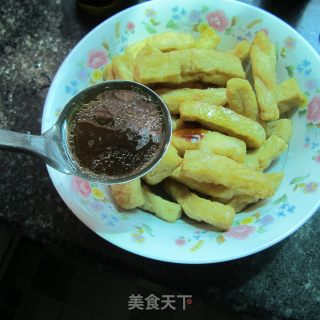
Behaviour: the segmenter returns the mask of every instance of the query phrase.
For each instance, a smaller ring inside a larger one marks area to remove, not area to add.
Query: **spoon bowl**
[[[117,184],[131,181],[144,175],[154,168],[164,155],[169,145],[172,131],[170,114],[168,109],[165,104],[157,94],[149,88],[136,82],[120,80],[114,80],[112,81],[107,81],[96,84],[80,92],[69,101],[62,110],[58,119],[52,127],[39,136],[14,132],[12,131],[0,129],[0,147],[10,148],[27,151],[39,156],[45,160],[48,165],[61,172],[67,174],[75,175],[87,180],[108,184]],[[140,170],[135,170],[134,172],[119,176],[99,175],[95,174],[89,170],[85,170],[79,165],[71,151],[69,140],[70,136],[70,125],[80,108],[84,105],[94,100],[99,94],[114,90],[124,90],[136,92],[144,96],[157,105],[163,119],[162,132],[159,137],[159,150],[149,163]]]

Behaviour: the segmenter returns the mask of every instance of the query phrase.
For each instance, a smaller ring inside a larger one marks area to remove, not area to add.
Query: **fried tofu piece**
[[[177,50],[169,52],[152,54],[147,56],[137,56],[134,69],[134,77],[135,81],[145,84],[162,83],[178,83],[200,81],[216,84],[221,86],[225,86],[228,80],[232,78],[244,78],[245,74],[240,59],[233,55],[215,50],[194,49]]]
[[[132,57],[126,54],[122,54],[124,55],[119,55],[114,57],[112,61],[112,69],[114,76],[115,79],[117,79],[133,81],[133,69],[134,65]]]
[[[192,219],[199,221],[203,221],[212,225],[220,230],[228,230],[232,224],[235,214],[234,210],[232,207],[222,204],[218,202],[211,201],[200,197],[194,193],[188,190],[188,188],[174,181],[170,180],[166,180],[164,184],[165,191],[177,201],[181,206],[185,214]]]
[[[146,45],[146,40],[143,40],[132,44],[127,47],[124,53],[125,54],[114,56],[112,60],[112,72],[115,80],[116,79],[128,80],[133,81],[134,61],[136,57]]]
[[[125,50],[125,54],[128,56],[132,57],[133,59],[136,58],[136,57],[145,46],[147,42],[147,39],[144,39],[144,40],[136,42],[128,46]]]
[[[287,143],[289,143],[292,133],[292,121],[289,119],[278,119],[280,120],[271,121],[266,123],[266,131],[267,137],[270,137],[271,135],[275,135],[281,138]]]
[[[241,61],[245,61],[249,56],[250,48],[250,43],[246,40],[242,40],[236,44],[235,48],[229,51],[228,52],[238,57]]]
[[[284,81],[278,86],[277,97],[278,106],[281,114],[282,114],[294,108],[295,107],[303,106],[306,102],[307,99],[302,92],[295,78],[291,78],[289,79]]]
[[[186,89],[178,89],[165,92],[160,94],[160,96],[167,106],[171,114],[179,114],[179,109],[182,103],[189,101],[207,102],[216,105],[226,105],[227,103],[226,89],[224,88],[195,89],[184,88]]]
[[[199,150],[191,150],[185,152],[182,167],[182,174],[197,181],[201,182],[219,184],[243,194],[262,199],[273,196],[283,176],[283,173],[264,173],[255,170],[224,156],[215,155]]]
[[[227,96],[229,108],[236,112],[249,118],[256,121],[259,117],[259,110],[255,94],[248,80],[240,79],[230,79],[227,84],[226,94]]]
[[[174,222],[180,218],[182,214],[182,210],[180,205],[174,202],[169,201],[151,192],[149,188],[145,184],[142,187],[145,202],[140,208],[147,211],[154,213],[158,217],[168,222]]]
[[[170,176],[175,169],[179,166],[182,161],[182,159],[178,154],[177,150],[171,145],[170,145],[167,151],[157,166],[151,171],[141,178],[149,185],[154,185],[159,183],[166,178]]]
[[[207,103],[201,103],[194,101],[182,103],[180,110],[180,118],[184,121],[194,121],[198,122],[208,129],[215,130],[243,140],[247,145],[249,147],[258,147],[265,141],[266,137],[265,131],[259,123],[241,115],[236,113],[230,109],[219,106],[217,106]]]
[[[289,145],[281,138],[275,135],[271,135],[262,145],[261,147],[251,152],[246,155],[245,164],[249,167],[258,170],[262,170],[266,169],[270,165],[272,161],[279,157],[282,153],[286,151]]]
[[[208,151],[214,154],[221,155],[228,157],[240,163],[244,162],[245,157],[246,153],[246,144],[242,140],[222,134],[218,132],[214,132],[208,131],[204,136],[199,143],[199,149],[204,151]]]
[[[163,52],[167,52],[177,50],[182,50],[186,49],[193,48],[196,46],[196,41],[193,36],[189,33],[181,32],[163,32],[152,36],[146,40],[147,44],[152,47],[160,50]]]
[[[204,138],[204,137],[208,132],[209,131],[201,128],[185,128],[183,129],[179,129],[173,132],[172,136],[172,140],[171,140],[173,145],[178,151],[179,155],[183,156],[185,150],[194,150],[199,149],[199,146],[200,140]]]
[[[103,72],[103,79],[106,80],[114,80],[115,78],[113,72],[113,68],[112,63],[110,63],[106,65]]]
[[[199,182],[195,180],[185,176],[182,173],[182,166],[180,166],[174,170],[170,177],[176,181],[181,183],[193,190],[212,197],[218,199],[229,200],[234,196],[234,192],[230,189],[226,188],[225,186],[209,183],[207,183]]]
[[[279,109],[277,103],[277,93],[276,70],[276,53],[275,48],[265,32],[261,31],[256,34],[250,49],[250,56],[254,81],[254,85],[260,110],[260,118],[267,121],[276,120],[279,118]]]
[[[241,211],[250,204],[256,203],[260,199],[247,195],[236,195],[236,196],[232,198],[228,203],[227,201],[227,205],[232,206],[236,213],[242,212]]]
[[[215,49],[219,44],[221,40],[220,38],[216,32],[211,26],[206,23],[202,23],[198,24],[197,29],[200,34],[199,38],[196,42],[196,48],[207,49]]]
[[[120,208],[127,209],[133,209],[143,205],[145,201],[141,185],[141,181],[140,179],[136,179],[132,181],[127,183],[115,185],[110,185],[111,193],[116,203]]]

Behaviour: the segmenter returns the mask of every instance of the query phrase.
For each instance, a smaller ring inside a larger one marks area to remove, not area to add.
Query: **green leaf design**
[[[155,26],[159,25],[160,23],[160,21],[156,21],[155,19],[151,18],[150,21],[151,24]]]
[[[293,187],[293,191],[296,191],[298,187],[298,185],[295,185],[294,189]]]
[[[306,115],[307,111],[305,108],[304,110],[300,110],[298,113],[299,117],[300,118],[304,117]]]
[[[174,29],[178,29],[179,27],[179,25],[171,19],[167,22],[166,27],[167,28]]]
[[[284,47],[282,47],[280,52],[280,56],[283,58],[287,57],[286,56],[286,48]]]
[[[273,204],[278,204],[284,202],[288,201],[287,200],[287,196],[288,195],[284,194],[282,196],[273,202]]]
[[[278,42],[275,42],[274,51],[275,49],[276,60],[278,63],[279,56],[279,52],[280,48],[279,50],[280,47]]]
[[[210,9],[206,6],[202,6],[201,8],[201,12],[204,13],[208,12],[209,10]]]
[[[197,251],[202,246],[204,242],[204,240],[199,240],[194,246],[190,248],[190,251],[193,252]]]
[[[290,78],[294,77],[294,73],[295,67],[293,66],[286,66],[286,68],[288,75]]]
[[[262,233],[266,231],[264,227],[263,226],[259,226],[256,231],[259,233]]]
[[[259,219],[261,217],[261,213],[259,212],[254,213],[252,216],[252,217],[256,218],[254,219]]]
[[[307,128],[313,128],[315,125],[312,123],[307,123],[306,127],[307,125]]]
[[[290,181],[289,185],[295,184],[299,183],[303,181],[310,176],[308,175],[310,174],[308,174],[304,176],[300,176],[295,178]]]
[[[119,38],[120,36],[120,23],[121,22],[117,21],[115,27],[115,34],[116,38]]]
[[[233,16],[231,20],[231,27],[235,26],[238,22],[238,17],[237,16]]]
[[[306,91],[304,93],[305,96],[310,97],[310,93]]]
[[[151,236],[153,236],[152,228],[148,225],[143,223],[142,226],[144,228],[145,232]]]
[[[227,28],[225,31],[225,35],[232,35],[233,31],[233,28],[231,27]]]
[[[147,23],[143,23],[145,27],[145,28],[149,33],[154,34],[152,33],[157,33],[157,31],[151,24]]]
[[[319,94],[320,94],[320,88],[317,88],[315,92]]]
[[[247,29],[250,29],[256,25],[262,22],[262,20],[260,19],[256,19],[252,21],[247,25]]]
[[[219,244],[219,245],[225,242],[225,236],[224,238],[223,234],[221,234],[217,236],[216,239],[217,244]]]

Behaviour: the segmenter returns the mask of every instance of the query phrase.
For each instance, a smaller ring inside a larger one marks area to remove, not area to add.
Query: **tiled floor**
[[[220,320],[226,320],[241,319],[215,311],[209,308],[199,299],[192,297],[192,304],[187,304],[183,311],[181,299],[175,298],[176,311],[169,308],[160,311],[154,310],[128,310],[129,296],[141,294],[144,299],[153,293],[159,299],[166,295],[172,295],[183,294],[172,289],[167,288],[102,265],[79,258],[71,257],[60,248],[42,245],[26,239],[22,239],[0,230],[0,289],[0,320],[78,320],[127,319],[131,320],[158,319],[186,320],[201,317],[201,320],[211,319]]]

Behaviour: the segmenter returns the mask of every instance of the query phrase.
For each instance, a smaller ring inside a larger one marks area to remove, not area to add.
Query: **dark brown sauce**
[[[149,98],[137,92],[125,90],[112,90],[100,94],[93,100],[88,103],[81,106],[72,120],[71,120],[69,132],[69,146],[72,154],[79,167],[84,170],[95,175],[110,177],[120,177],[130,176],[140,172],[150,164],[159,153],[162,139],[164,119],[159,106]]]

